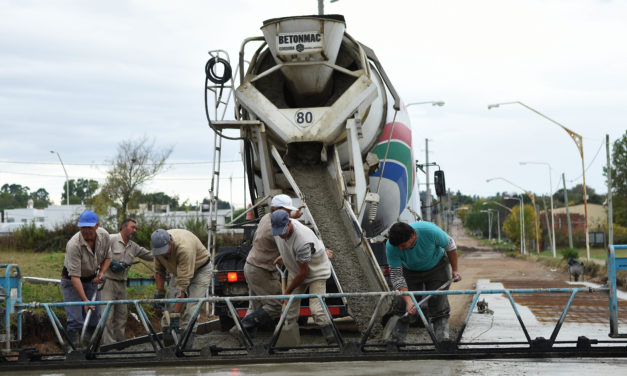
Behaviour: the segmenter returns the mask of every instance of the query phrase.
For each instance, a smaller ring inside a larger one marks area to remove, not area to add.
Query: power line
[[[57,165],[60,163],[54,162],[43,162],[21,161],[14,161],[0,160],[0,163],[9,164],[16,164],[39,165]],[[213,163],[213,161],[199,161],[197,162],[176,162],[166,163],[163,165],[204,165]],[[65,163],[65,165],[80,166],[111,166],[111,163]],[[221,163],[242,163],[242,160],[222,160]],[[144,165],[157,165],[155,164],[147,163]]]
[[[182,177],[182,178],[173,177],[171,178],[155,178],[150,180],[163,181],[210,181],[212,177],[187,178]],[[0,171],[0,173],[17,175],[38,176],[44,177],[65,178],[65,176],[59,175],[55,175],[32,173],[18,172],[4,171]],[[98,180],[106,180],[106,177],[71,177],[72,180],[81,178],[85,179]],[[243,179],[245,176],[233,176],[232,179]],[[219,180],[229,180],[231,177],[224,177]]]

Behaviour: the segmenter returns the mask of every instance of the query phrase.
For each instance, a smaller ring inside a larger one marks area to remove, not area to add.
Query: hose
[[[232,79],[232,70],[230,64],[224,59],[217,57],[212,57],[207,62],[205,66],[205,88],[204,92],[205,112],[210,128],[221,137],[230,140],[241,140],[244,138],[238,137],[233,137],[227,136],[213,126],[209,113],[207,97],[207,92],[208,82],[210,81],[217,85],[220,85],[220,90],[218,96],[217,103],[220,102],[225,83]],[[224,72],[222,76],[220,76],[216,73],[215,68],[217,64],[222,64],[224,67]]]

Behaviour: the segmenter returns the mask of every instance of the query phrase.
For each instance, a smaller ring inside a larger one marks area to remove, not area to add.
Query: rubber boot
[[[333,330],[332,325],[327,325],[325,326],[320,328],[323,335],[327,343],[328,344],[332,344],[337,343],[337,341]]]
[[[80,343],[80,331],[78,330],[68,330],[67,333],[68,341],[76,348],[77,348],[81,347],[79,341]]]
[[[246,330],[246,331],[252,339],[255,337],[258,329],[260,327],[271,325],[273,324],[273,320],[266,311],[261,308],[245,316],[241,321],[242,329]],[[229,330],[230,334],[239,339],[239,332],[235,326]]]
[[[194,331],[192,331],[189,335],[188,341],[187,342],[184,348],[184,350],[190,350],[194,347],[193,346],[195,335]],[[182,332],[181,335],[183,334]]]
[[[408,331],[409,325],[409,317],[403,317],[398,320],[396,325],[392,331],[391,336],[391,340],[400,343],[404,342],[406,336]]]
[[[81,342],[81,347],[87,347],[89,344],[95,331],[96,327],[89,326],[86,328],[85,335],[85,336],[82,343]]]
[[[448,317],[439,317],[441,318],[434,319],[432,325],[433,323],[433,328],[435,336],[438,341],[449,340],[449,322]]]

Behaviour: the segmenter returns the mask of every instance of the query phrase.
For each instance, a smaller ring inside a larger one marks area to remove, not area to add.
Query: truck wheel
[[[234,321],[230,316],[226,315],[220,315],[219,317],[220,327],[222,331],[227,331],[232,327],[234,326]]]

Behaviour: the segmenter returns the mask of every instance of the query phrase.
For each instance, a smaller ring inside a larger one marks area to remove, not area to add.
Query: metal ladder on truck
[[[210,57],[206,64],[205,69],[206,76],[205,83],[205,109],[209,127],[213,130],[214,136],[213,144],[214,146],[212,160],[212,173],[211,184],[209,190],[209,222],[207,230],[208,235],[207,246],[211,253],[211,259],[215,261],[217,241],[217,225],[220,181],[220,172],[222,145],[223,138],[234,139],[222,134],[222,128],[218,128],[214,125],[224,118],[226,111],[233,96],[234,82],[228,52],[221,50],[213,50],[209,52]],[[213,281],[210,283],[211,295],[215,293],[215,287]],[[209,98],[210,92],[213,97],[211,104]],[[217,71],[221,65],[222,72]],[[213,315],[213,304],[211,311]]]

